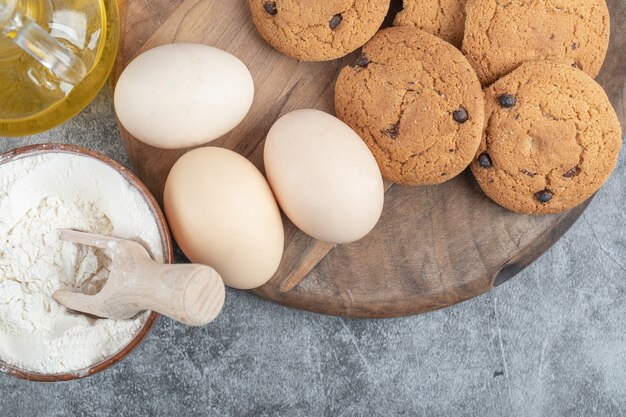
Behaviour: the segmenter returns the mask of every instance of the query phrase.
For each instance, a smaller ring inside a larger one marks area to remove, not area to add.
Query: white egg
[[[253,79],[247,67],[236,57],[222,50],[201,44],[178,43],[160,46],[143,53],[130,63],[119,78],[115,91],[114,103],[117,115],[121,123],[129,133],[142,142],[158,148],[175,149],[200,145],[221,137],[236,127],[246,116],[252,104],[254,93]]]
[[[354,242],[368,234],[378,222],[383,208],[384,198],[384,187],[380,170],[372,154],[358,135],[342,121],[326,113],[315,110],[300,110],[285,115],[274,124],[267,137],[264,152],[265,166],[269,182],[282,209],[292,222],[307,234],[319,240],[337,244]]]
[[[280,263],[284,247],[284,232],[280,212],[268,183],[254,165],[245,158],[229,150],[211,147],[197,149],[187,153],[176,162],[167,179],[164,195],[165,212],[173,235],[184,253],[192,262],[212,266],[222,277],[226,285],[240,289],[251,289],[264,284],[274,275]]]

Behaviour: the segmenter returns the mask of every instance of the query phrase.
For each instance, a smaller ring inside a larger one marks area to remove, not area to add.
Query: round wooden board
[[[480,190],[471,175],[467,173],[441,186],[412,188],[395,185],[388,190],[382,221],[369,236],[360,242],[335,248],[313,240],[299,231],[285,218],[286,243],[285,254],[279,271],[269,283],[254,291],[260,296],[291,307],[322,313],[353,317],[391,317],[415,314],[449,306],[479,295],[508,280],[542,254],[563,235],[585,210],[586,204],[562,215],[535,217],[512,214],[490,202]],[[300,63],[275,51],[260,38],[252,24],[246,0],[121,0],[123,33],[119,59],[112,79],[117,79],[122,69],[139,53],[161,44],[176,42],[198,42],[224,49],[238,56],[251,69],[256,85],[256,97],[250,114],[233,132],[209,145],[230,148],[246,156],[262,170],[262,152],[265,135],[278,117],[294,109],[315,108],[334,114],[333,101],[335,79],[342,66],[354,63],[354,55],[338,61],[323,63]],[[624,82],[626,71],[626,33],[618,33],[626,17],[626,0],[609,0],[613,25],[611,49],[599,79],[624,121]],[[124,143],[139,175],[160,202],[165,179],[172,165],[185,152],[159,150],[140,143],[122,129]]]

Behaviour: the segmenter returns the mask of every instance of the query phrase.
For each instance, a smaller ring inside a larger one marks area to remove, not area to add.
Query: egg
[[[160,46],[143,53],[131,62],[122,73],[115,88],[114,103],[118,119],[127,131],[140,141],[157,148],[176,149],[197,146],[219,138],[235,128],[246,116],[252,104],[254,95],[254,83],[249,70],[238,58],[222,50],[202,44],[179,43]]]
[[[284,247],[284,232],[280,211],[266,180],[251,162],[236,153],[226,149],[205,147],[188,152],[176,162],[167,178],[164,195],[165,212],[173,235],[184,253],[192,262],[211,266],[218,271],[227,286],[239,289],[251,289],[262,285],[274,275],[280,263]]]
[[[316,110],[299,110],[281,117],[269,131],[264,150],[264,161],[268,180],[282,209],[292,222],[307,234],[319,240],[336,244],[349,243],[361,239],[373,229],[381,216],[384,200],[384,188],[381,173],[373,156],[363,141],[349,126],[329,114]]]

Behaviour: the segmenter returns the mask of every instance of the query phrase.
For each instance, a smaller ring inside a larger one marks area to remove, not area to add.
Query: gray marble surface
[[[284,308],[243,292],[229,291],[224,312],[214,324],[202,329],[189,329],[162,318],[146,342],[119,366],[86,380],[55,384],[30,383],[0,375],[0,416],[202,416],[206,415],[257,416],[499,416],[626,416],[626,152],[614,175],[577,224],[551,251],[513,280],[490,293],[460,305],[434,313],[402,319],[362,321],[320,316]],[[26,144],[52,141],[75,143],[94,148],[128,165],[114,122],[110,96],[106,91],[81,115],[61,128],[33,138],[0,140],[0,152]]]

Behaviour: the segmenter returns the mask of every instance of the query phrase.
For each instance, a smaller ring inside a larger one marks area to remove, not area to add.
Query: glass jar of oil
[[[119,43],[119,16],[116,0],[0,0],[0,136],[20,136],[38,133],[59,125],[77,114],[92,101],[107,80],[113,66]]]

